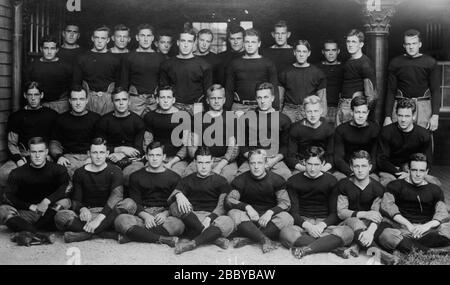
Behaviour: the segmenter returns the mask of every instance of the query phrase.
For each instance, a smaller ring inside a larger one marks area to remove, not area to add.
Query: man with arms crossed
[[[168,199],[170,195],[175,189],[180,180],[180,176],[171,170],[164,167],[163,162],[166,156],[164,146],[159,142],[155,141],[148,145],[146,151],[148,165],[132,174],[130,178],[130,197],[136,204],[136,210],[128,214],[122,214],[117,217],[115,221],[115,227],[116,231],[122,234],[119,240],[120,244],[129,241],[133,241],[151,243],[159,242],[174,247],[178,240],[178,236],[182,234],[184,230],[184,223],[179,219],[169,215]]]
[[[103,138],[94,138],[91,143],[89,153],[91,162],[75,171],[73,179],[72,205],[71,210],[63,210],[57,213],[55,217],[55,222],[59,230],[64,231],[64,239],[66,243],[84,241],[92,238],[94,234],[99,234],[104,237],[110,236],[101,234],[109,229],[113,226],[115,218],[121,213],[125,213],[135,211],[136,204],[130,199],[123,200],[123,178],[121,170],[115,165],[107,164],[106,160],[109,154],[107,149],[106,142]],[[111,237],[117,240],[117,234],[112,234]]]

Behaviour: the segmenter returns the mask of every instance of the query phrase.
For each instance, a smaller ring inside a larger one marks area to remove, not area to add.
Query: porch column
[[[390,22],[396,11],[396,6],[405,0],[354,0],[362,5],[362,11],[365,21],[364,25],[366,37],[366,53],[369,58],[371,58],[375,65],[377,82],[375,86],[377,90],[378,96],[377,104],[375,110],[374,118],[378,123],[382,124],[385,116],[384,111],[384,104],[385,100],[387,83],[388,49],[388,38],[390,27]]]

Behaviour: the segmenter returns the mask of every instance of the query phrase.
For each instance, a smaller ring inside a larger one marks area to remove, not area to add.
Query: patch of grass
[[[415,249],[409,254],[404,256],[401,260],[399,264],[400,265],[450,265],[450,254],[448,253],[444,254],[428,253],[424,253]]]

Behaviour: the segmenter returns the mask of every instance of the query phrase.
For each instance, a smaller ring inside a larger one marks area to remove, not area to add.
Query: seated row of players
[[[54,236],[38,232],[57,228],[62,231],[66,242],[84,241],[96,236],[115,239],[122,243],[130,241],[166,244],[174,248],[177,255],[202,245],[213,243],[225,249],[230,245],[227,237],[238,236],[234,248],[253,243],[259,243],[264,253],[276,249],[276,239],[290,249],[296,258],[320,252],[333,252],[347,259],[350,253],[343,248],[353,243],[361,249],[378,248],[385,263],[397,263],[398,258],[382,249],[407,253],[416,248],[424,251],[450,245],[450,222],[442,191],[437,185],[426,183],[425,176],[428,172],[427,156],[413,153],[409,161],[409,176],[388,183],[386,189],[369,175],[372,165],[369,153],[363,150],[355,152],[349,161],[354,176],[340,180],[322,170],[326,162],[323,148],[314,146],[308,148],[306,156],[306,171],[294,175],[287,180],[266,168],[267,157],[264,150],[251,151],[248,158],[250,170],[239,175],[229,184],[226,179],[212,171],[213,157],[208,147],[199,147],[195,154],[196,172],[183,178],[164,166],[165,148],[160,142],[152,142],[146,147],[147,166],[131,175],[129,197],[125,199],[122,173],[118,167],[107,163],[108,148],[104,139],[98,137],[92,141],[88,152],[91,162],[75,171],[72,193],[66,192],[69,181],[67,169],[47,160],[48,148],[44,140],[38,137],[30,139],[31,162],[11,172],[6,193],[6,204],[0,206],[0,221],[12,230],[31,235],[36,243],[53,243]],[[178,241],[181,235],[189,240]],[[353,256],[359,251],[351,251]]]
[[[167,168],[171,168],[181,176],[185,176],[195,171],[195,164],[189,164],[198,145],[211,146],[214,159],[214,172],[223,175],[229,183],[239,174],[249,170],[247,160],[249,152],[255,149],[267,149],[267,167],[287,180],[292,174],[305,171],[305,151],[311,145],[319,146],[326,150],[326,163],[323,169],[341,179],[350,175],[349,158],[355,150],[367,150],[374,159],[373,176],[384,185],[396,178],[403,178],[407,176],[409,156],[413,153],[424,153],[431,159],[431,133],[413,122],[416,112],[415,101],[405,98],[399,100],[395,110],[399,120],[380,129],[377,124],[367,120],[369,113],[369,104],[363,96],[358,96],[351,100],[352,120],[339,126],[335,131],[321,115],[323,111],[321,99],[314,95],[307,97],[303,102],[306,118],[293,124],[286,115],[272,108],[275,97],[274,86],[269,83],[261,83],[256,90],[257,109],[239,116],[223,109],[226,102],[225,89],[219,85],[212,85],[207,92],[208,112],[198,112],[193,117],[174,106],[175,100],[171,86],[159,90],[157,97],[157,109],[146,114],[143,119],[129,109],[129,93],[120,88],[115,89],[112,99],[114,111],[102,116],[87,110],[87,95],[84,89],[72,91],[70,97],[71,110],[60,115],[48,108],[41,106],[42,91],[36,82],[31,82],[25,95],[28,103],[24,109],[12,114],[8,124],[8,146],[13,158],[0,167],[0,182],[3,187],[11,170],[28,162],[28,151],[25,146],[31,137],[40,136],[50,143],[50,156],[56,162],[68,168],[70,177],[76,169],[90,162],[87,153],[90,139],[103,136],[108,142],[110,154],[107,159],[123,169],[127,187],[130,174],[143,167],[144,148],[152,141],[159,141],[166,146],[167,155],[164,162]],[[438,179],[427,174],[427,181],[440,185]]]
[[[230,27],[227,34],[231,49],[217,55],[210,51],[213,35],[209,29],[199,31],[186,27],[177,36],[178,55],[170,58],[162,52],[164,48],[160,43],[166,33],[159,34],[158,41],[159,53],[151,47],[156,33],[152,26],[145,24],[138,27],[136,37],[138,48],[130,52],[127,48],[130,39],[130,30],[122,25],[117,26],[111,38],[116,46],[109,51],[107,46],[110,40],[110,30],[106,27],[99,27],[92,32],[93,49],[83,53],[75,43],[68,45],[68,33],[63,31],[65,49],[58,53],[57,39],[47,38],[42,40],[43,57],[27,67],[26,81],[36,81],[42,84],[46,104],[60,112],[70,109],[66,98],[71,86],[82,86],[88,93],[88,109],[102,115],[114,109],[109,97],[115,86],[120,86],[130,93],[130,110],[142,116],[147,112],[156,108],[156,88],[168,85],[173,86],[177,109],[192,111],[194,102],[203,102],[208,88],[213,84],[221,84],[226,90],[225,110],[244,111],[255,108],[257,104],[254,95],[256,84],[267,81],[275,86],[275,101],[273,105],[276,110],[282,110],[294,122],[299,121],[305,117],[302,102],[308,96],[313,94],[322,98],[323,114],[332,123],[340,124],[351,120],[350,102],[355,96],[362,95],[367,98],[371,111],[375,108],[372,103],[376,97],[374,64],[362,51],[364,44],[364,33],[352,29],[346,36],[346,45],[350,58],[344,65],[337,60],[340,51],[335,40],[325,41],[322,51],[325,60],[317,65],[309,64],[308,59],[311,54],[311,46],[307,40],[296,41],[294,47],[288,44],[290,33],[285,22],[281,21],[274,26],[272,34],[276,44],[259,52],[261,41],[259,33],[253,29],[245,30],[241,27]],[[436,60],[420,53],[421,43],[420,32],[409,29],[404,35],[405,54],[393,59],[389,68],[388,89],[385,110],[386,116],[385,125],[396,121],[395,104],[401,97],[414,98],[418,106],[418,124],[433,131],[437,129],[439,104],[439,78]],[[73,67],[65,60],[57,59],[60,52],[63,59],[67,57],[68,50],[76,51],[69,56],[73,63]],[[78,31],[78,26],[70,25],[66,29]]]

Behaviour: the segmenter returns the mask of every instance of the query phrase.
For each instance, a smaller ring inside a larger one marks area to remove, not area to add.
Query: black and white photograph
[[[0,0],[0,265],[164,265],[176,270],[167,273],[170,280],[192,280],[203,283],[219,280],[278,280],[282,274],[275,266],[292,265],[450,265],[450,0]]]

